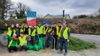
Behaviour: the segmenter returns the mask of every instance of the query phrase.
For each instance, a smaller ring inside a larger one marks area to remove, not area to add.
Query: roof
[[[54,18],[63,18],[63,15],[49,15],[52,16]],[[70,14],[65,14],[64,17],[66,17]]]

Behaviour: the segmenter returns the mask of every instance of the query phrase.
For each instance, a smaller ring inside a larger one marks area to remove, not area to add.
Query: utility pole
[[[65,21],[64,14],[65,10],[63,10],[63,24]]]

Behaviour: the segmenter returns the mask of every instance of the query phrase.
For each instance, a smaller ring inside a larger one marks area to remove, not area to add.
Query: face
[[[19,27],[19,24],[16,24],[16,27]]]
[[[23,28],[23,25],[20,27]]]
[[[25,35],[21,34],[20,33],[20,37],[23,37]]]
[[[61,23],[58,23],[58,26],[61,26]]]
[[[23,23],[24,25],[26,24],[24,23]]]
[[[14,25],[12,23],[11,28],[14,28]]]
[[[13,35],[13,38],[17,37],[15,36],[17,35]]]
[[[53,25],[56,26],[56,24]]]
[[[38,24],[38,26],[41,26],[41,24]]]
[[[31,28],[34,29],[34,27]]]
[[[63,23],[63,27],[66,27],[66,23]]]
[[[48,26],[48,24],[45,24],[45,26]]]

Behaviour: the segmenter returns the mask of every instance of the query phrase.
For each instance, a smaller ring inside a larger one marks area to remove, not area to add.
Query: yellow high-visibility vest
[[[43,34],[43,26],[39,26],[41,27],[37,26],[37,34]]]
[[[12,33],[12,29],[11,31],[9,26],[8,29],[7,35],[10,35],[10,37]],[[15,28],[13,34],[17,33],[16,32]],[[8,37],[7,36],[7,38],[8,38]]]
[[[31,35],[31,28],[29,28],[28,31],[28,35]]]
[[[21,28],[20,31],[20,32],[24,32],[26,30]]]
[[[46,35],[46,30],[48,30],[48,28],[44,29],[46,28],[44,26],[43,34]]]
[[[25,29],[26,25],[25,23],[25,25],[23,24],[22,24]]]
[[[54,33],[54,29],[53,32],[51,28],[50,30],[49,28],[48,32],[49,32],[52,31],[52,32],[50,33],[53,34]]]
[[[60,26],[56,26],[56,32],[58,36],[59,37],[60,37],[59,34],[60,36],[59,27]],[[64,27],[61,26],[60,32],[61,30],[61,29]]]
[[[29,31],[29,35],[34,36],[35,36],[36,29],[35,28],[31,34],[31,29],[29,27],[28,33]]]
[[[63,32],[63,35],[64,39],[68,39],[68,32],[69,28],[67,26]],[[60,36],[61,38],[61,31],[64,29],[62,28],[60,32],[59,38]]]
[[[24,46],[22,45],[27,44],[27,40],[25,35],[22,39],[22,37],[19,37],[20,44],[18,45]]]
[[[13,41],[13,38],[9,43],[8,47],[9,49]],[[17,46],[17,41],[16,43],[16,48]]]

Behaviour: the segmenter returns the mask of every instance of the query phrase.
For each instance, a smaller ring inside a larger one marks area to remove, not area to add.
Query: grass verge
[[[75,37],[71,36],[70,41],[68,44],[68,49],[75,50],[80,50],[92,48],[96,48],[96,45],[92,43],[86,42],[82,40]],[[59,46],[60,48],[60,43]]]

